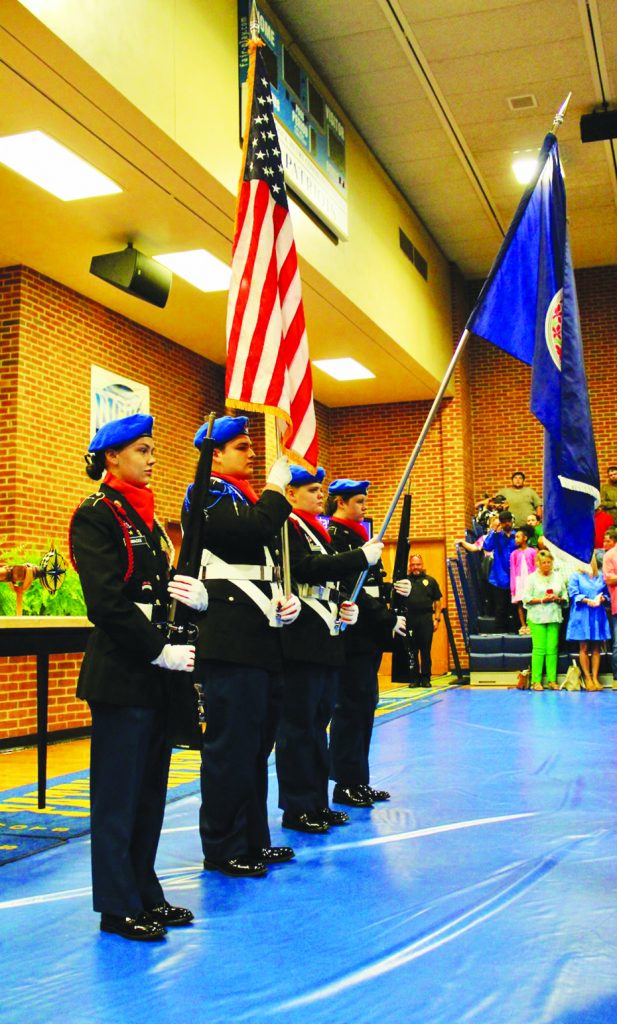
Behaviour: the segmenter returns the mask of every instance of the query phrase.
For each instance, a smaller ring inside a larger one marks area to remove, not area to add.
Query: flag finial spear
[[[257,6],[254,0],[252,1],[250,11],[249,28],[251,40],[256,43],[260,36],[259,29],[259,24],[257,10]]]
[[[573,92],[569,92],[566,98],[559,109],[554,118],[552,127],[553,131],[557,131],[561,126],[564,120],[567,108]]]

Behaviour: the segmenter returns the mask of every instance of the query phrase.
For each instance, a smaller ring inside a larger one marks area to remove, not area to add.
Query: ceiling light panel
[[[370,379],[376,377],[373,373],[354,359],[350,357],[343,358],[318,360],[313,361],[313,365],[336,380],[341,381],[348,381]]]
[[[0,138],[0,162],[63,201],[70,201],[123,192],[118,185],[74,153],[44,133],[38,130]]]
[[[207,251],[203,249],[192,250],[158,255],[153,258],[177,275],[204,292],[228,291],[231,277],[231,268]]]

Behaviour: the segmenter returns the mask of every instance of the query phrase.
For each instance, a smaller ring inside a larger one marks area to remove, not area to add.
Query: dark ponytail
[[[92,480],[97,481],[101,479],[105,471],[105,451],[98,451],[93,453],[89,452],[84,456],[86,463],[86,473]]]

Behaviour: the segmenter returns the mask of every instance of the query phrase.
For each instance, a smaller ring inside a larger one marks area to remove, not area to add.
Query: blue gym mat
[[[549,1024],[614,1024],[617,1019],[616,900],[617,701],[614,694],[490,692],[454,688],[412,713],[386,718],[374,734],[373,783],[391,790],[392,801],[352,813],[352,823],[318,839],[281,829],[274,774],[271,779],[270,814],[274,842],[295,845],[296,861],[270,870],[267,878],[236,880],[201,871],[197,794],[169,804],[157,862],[168,898],[195,911],[195,925],[169,932],[164,944],[140,944],[101,934],[91,909],[88,836],[1,869],[0,944],[5,981],[0,1017],[11,1024],[89,1024],[119,1020],[126,1024],[184,1024],[188,1018],[208,1024]]]

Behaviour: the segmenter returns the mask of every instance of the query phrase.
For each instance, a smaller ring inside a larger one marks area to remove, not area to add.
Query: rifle
[[[407,576],[410,543],[409,538],[412,498],[411,494],[407,492],[404,496],[392,578],[393,582]],[[409,683],[415,665],[408,635],[404,637],[395,636],[392,651],[392,669],[391,676],[392,682],[400,682]],[[406,600],[393,589],[391,608],[398,616],[406,613]]]
[[[200,570],[203,545],[202,534],[204,514],[209,494],[213,450],[216,444],[211,437],[215,413],[209,415],[207,433],[202,443],[183,533],[176,571],[181,574],[197,577]],[[199,662],[196,657],[193,673],[174,672],[170,683],[169,718],[168,728],[172,745],[192,749],[201,749],[205,720],[205,709],[203,689],[199,677]],[[169,619],[164,625],[168,640],[172,643],[196,643],[198,639],[198,627],[190,620],[195,611],[173,600],[171,605]]]

